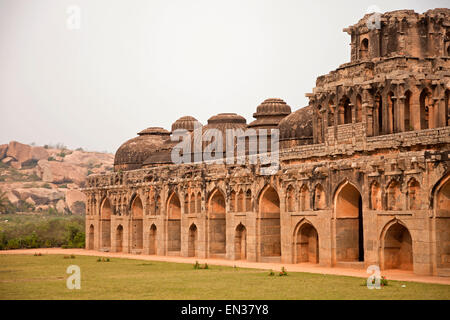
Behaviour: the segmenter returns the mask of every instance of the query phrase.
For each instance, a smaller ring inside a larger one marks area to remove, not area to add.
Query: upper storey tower
[[[377,13],[366,15],[356,24],[344,29],[351,37],[351,62],[362,60],[368,60],[376,58],[389,57],[400,55],[422,58],[429,58],[443,56],[450,56],[450,30],[449,17],[450,9],[434,9],[421,14],[417,13],[412,10],[401,10],[389,12],[383,14]]]

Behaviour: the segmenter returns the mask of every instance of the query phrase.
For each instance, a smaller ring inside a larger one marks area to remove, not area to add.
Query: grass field
[[[0,255],[0,299],[178,299],[334,299],[450,299],[450,286],[434,284],[389,281],[389,285],[378,290],[369,290],[365,285],[365,279],[351,277],[288,272],[288,276],[269,276],[267,270],[244,269],[211,265],[209,269],[194,269],[192,265],[161,262],[154,262],[114,258],[109,262],[97,262],[97,257],[77,256],[73,259],[66,259],[60,255],[33,256],[29,255]],[[81,268],[81,290],[70,290],[66,288],[67,267],[73,264]]]

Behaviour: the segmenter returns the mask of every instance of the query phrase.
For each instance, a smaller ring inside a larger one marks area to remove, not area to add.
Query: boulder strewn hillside
[[[88,175],[96,173],[105,173],[113,170],[114,154],[95,152],[86,152],[81,149],[69,150],[62,146],[53,147],[49,146],[33,146],[14,141],[7,144],[0,145],[0,196],[3,200],[0,209],[1,214],[12,210],[17,211],[41,211],[56,210],[60,212],[71,212],[75,214],[85,214],[85,195],[77,189],[83,186]]]

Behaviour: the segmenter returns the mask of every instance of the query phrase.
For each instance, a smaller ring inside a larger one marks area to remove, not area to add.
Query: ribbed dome
[[[198,120],[193,117],[189,116],[184,116],[175,121],[172,125],[172,131],[183,129],[191,132],[195,129],[195,125],[197,124],[201,126],[202,125]]]
[[[223,149],[222,150],[224,154],[226,151],[226,145],[227,129],[240,129],[245,130],[247,127],[245,118],[235,113],[222,113],[214,116],[208,119],[208,124],[202,127],[201,133],[202,131],[203,138],[215,139],[211,137],[216,133],[208,130],[213,129],[219,130],[222,134]],[[195,131],[191,135],[191,146],[194,146],[195,142],[194,139]],[[202,149],[204,150],[205,148],[210,142],[202,141]],[[192,152],[194,152],[194,147],[192,147]]]
[[[298,110],[281,120],[278,126],[280,133],[280,139],[282,148],[298,145],[310,144],[313,140],[313,128],[312,124],[313,114],[313,109],[311,106],[307,106]]]
[[[120,146],[115,155],[114,166],[116,171],[120,169],[127,170],[131,170],[140,168],[143,161],[147,158],[168,140],[171,134],[166,130],[162,128],[150,127],[138,133],[138,137],[133,138],[127,141]]]
[[[254,115],[255,119],[257,116],[266,115],[287,115],[291,113],[291,108],[284,100],[277,98],[271,98],[267,99],[263,102],[257,107],[257,111]]]
[[[213,127],[219,124],[237,124],[239,128],[239,124],[246,124],[246,119],[243,117],[234,113],[220,113],[220,114],[213,116],[212,117],[208,119],[208,126]]]
[[[252,114],[255,119],[257,119],[248,125],[249,128],[262,129],[266,129],[275,128],[283,118],[290,114],[291,110],[290,106],[285,103],[282,99],[276,98],[267,99],[258,106],[256,113]]]

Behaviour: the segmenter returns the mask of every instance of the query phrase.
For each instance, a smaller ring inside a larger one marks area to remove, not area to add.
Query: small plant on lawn
[[[209,267],[207,263],[206,263],[203,265],[199,264],[197,260],[193,267],[195,268],[193,269],[209,269]]]
[[[281,272],[280,270],[279,276],[287,276],[288,275],[286,270],[285,267],[282,267]]]
[[[273,270],[272,269],[270,270],[268,275],[270,276],[274,276],[275,274]]]
[[[34,256],[42,256],[42,255],[39,251],[38,253],[34,253]]]
[[[197,260],[193,267],[195,269],[199,269],[200,268],[200,264],[198,262]]]

